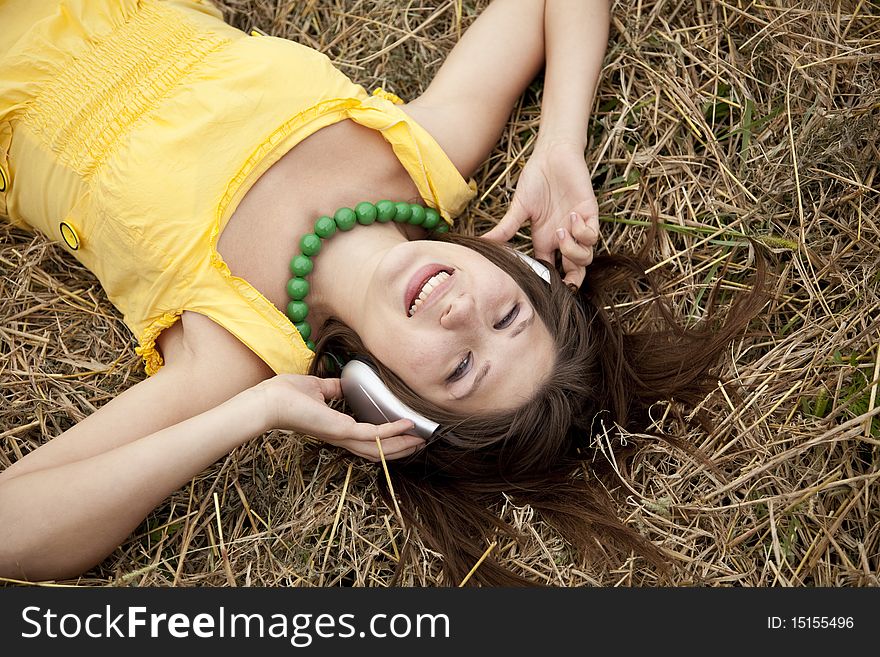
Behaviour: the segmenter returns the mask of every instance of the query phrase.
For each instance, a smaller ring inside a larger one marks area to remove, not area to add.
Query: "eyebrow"
[[[527,328],[533,323],[536,316],[536,312],[533,312],[529,319],[521,323],[509,334],[509,338],[514,338]]]
[[[461,399],[471,396],[477,389],[487,375],[491,368],[491,363],[486,363],[480,371],[475,377],[473,385],[470,389]],[[508,335],[510,339],[514,338],[521,333],[533,323],[537,313],[533,313],[529,319],[522,322]]]
[[[491,363],[486,363],[480,371],[475,377],[474,382],[472,386],[468,392],[460,399],[466,398],[470,396],[475,392],[486,376],[491,368]]]

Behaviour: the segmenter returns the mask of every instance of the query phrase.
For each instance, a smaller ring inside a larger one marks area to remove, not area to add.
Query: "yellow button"
[[[5,192],[7,188],[7,177],[5,171],[0,167],[0,192]]]
[[[75,229],[67,221],[62,221],[60,224],[60,230],[62,238],[66,245],[72,250],[78,250],[80,246],[80,239]]]

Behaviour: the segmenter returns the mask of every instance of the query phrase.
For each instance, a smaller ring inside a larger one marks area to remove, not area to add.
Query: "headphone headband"
[[[548,267],[536,259],[522,252],[512,249],[512,251],[531,267],[539,276],[549,284],[551,283],[551,276]]]

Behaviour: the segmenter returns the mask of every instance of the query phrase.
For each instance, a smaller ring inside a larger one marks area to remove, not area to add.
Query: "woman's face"
[[[527,401],[549,373],[555,361],[553,340],[523,291],[508,274],[472,249],[451,243],[416,240],[396,245],[382,259],[368,285],[363,313],[356,329],[367,348],[422,398],[444,409],[462,413],[513,409]]]

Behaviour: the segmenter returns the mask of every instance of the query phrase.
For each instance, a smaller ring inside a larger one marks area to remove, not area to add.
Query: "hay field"
[[[508,505],[497,511],[523,531],[522,544],[500,540],[494,556],[542,585],[877,586],[880,572],[880,183],[880,3],[873,1],[634,0],[614,3],[610,41],[590,130],[589,158],[602,217],[601,251],[632,251],[644,245],[652,218],[662,223],[653,256],[670,278],[663,293],[682,316],[696,321],[705,312],[710,288],[721,278],[721,305],[746,286],[755,269],[747,235],[767,245],[773,298],[747,335],[731,346],[716,389],[702,404],[714,426],[680,428],[664,403],[656,406],[657,426],[684,434],[716,464],[717,472],[660,442],[640,444],[614,486],[620,516],[665,551],[673,570],[664,578],[636,557],[607,569],[580,562],[562,540],[529,509]],[[344,456],[309,439],[272,431],[230,454],[170,497],[103,564],[71,583],[84,586],[429,586],[457,584],[443,579],[439,562],[379,499],[375,482],[382,469]],[[0,469],[81,419],[144,376],[129,332],[93,277],[56,244],[0,224]],[[411,98],[420,93],[460,34],[487,2],[470,0],[229,0],[218,3],[234,25],[296,40],[323,50],[356,82]],[[459,222],[464,232],[481,233],[502,215],[536,134],[542,86],[536,81],[517,106],[498,148],[477,174],[480,193]],[[622,311],[636,325],[645,295],[636,289]],[[622,441],[612,438],[597,443],[596,459],[609,458]],[[394,569],[406,541],[410,560],[396,581]]]

